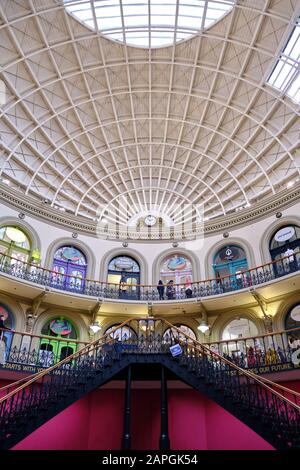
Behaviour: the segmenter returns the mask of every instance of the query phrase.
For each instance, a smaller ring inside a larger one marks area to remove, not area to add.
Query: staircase
[[[300,394],[275,384],[239,367],[205,347],[163,319],[156,318],[150,320],[131,319],[116,327],[114,331],[87,346],[55,365],[23,381],[19,381],[7,388],[6,393],[0,400],[0,449],[9,449],[50,419],[83,396],[114,378],[120,372],[133,364],[161,364],[183,381],[217,403],[248,426],[277,449],[285,449],[300,448]],[[180,343],[182,353],[174,358],[171,354],[169,347]]]

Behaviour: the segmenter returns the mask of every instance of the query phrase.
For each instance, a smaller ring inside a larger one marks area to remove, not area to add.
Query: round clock
[[[151,226],[155,225],[156,221],[156,217],[152,215],[151,216],[150,214],[145,217],[144,221],[147,226]]]

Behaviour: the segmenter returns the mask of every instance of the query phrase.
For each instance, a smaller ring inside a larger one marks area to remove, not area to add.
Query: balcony
[[[290,371],[295,371],[298,376],[300,365],[299,359],[300,351],[300,340],[294,340],[299,333],[300,328],[287,330],[249,337],[206,343],[201,343],[209,354],[217,354],[230,361],[240,368],[249,370],[260,375]],[[50,367],[89,344],[89,343],[72,339],[61,339],[50,336],[22,333],[14,330],[0,329],[0,378],[12,378],[17,372],[21,376],[34,374]],[[119,328],[117,336],[109,333],[109,341],[120,350],[124,347],[129,351],[138,343],[150,342],[148,353],[151,345],[169,352],[169,346],[179,343],[184,351],[188,351],[188,355],[192,360],[194,353],[194,340],[187,335],[183,335],[176,327],[165,330],[161,328],[163,323],[158,317],[155,321],[136,318],[129,321],[132,326],[133,336],[129,339],[126,332]]]
[[[145,285],[115,284],[66,275],[44,268],[38,265],[24,262],[12,257],[1,255],[0,260],[0,272],[7,278],[25,281],[48,290],[62,291],[66,293],[78,294],[82,296],[129,302],[150,302],[187,301],[191,299],[202,299],[222,296],[226,294],[249,291],[257,286],[261,286],[300,272],[300,258],[290,261],[288,256],[270,263],[265,264],[234,275],[194,282],[188,286],[188,291],[186,285],[175,284],[171,292],[165,292],[161,299],[156,285]]]

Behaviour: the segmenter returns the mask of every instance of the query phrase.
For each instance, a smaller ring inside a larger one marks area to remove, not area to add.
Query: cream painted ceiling
[[[266,83],[299,14],[300,0],[238,0],[232,10],[213,26],[185,40],[167,47],[153,48],[134,47],[112,41],[76,19],[66,11],[63,1],[49,0],[0,0],[0,52],[1,78],[5,87],[5,98],[0,105],[0,177],[12,188],[73,214],[95,219],[105,212],[105,217],[125,224],[139,213],[155,210],[172,218],[175,224],[181,224],[185,206],[192,204],[203,207],[205,220],[228,214],[278,193],[299,180],[299,138],[300,130],[299,105]]]

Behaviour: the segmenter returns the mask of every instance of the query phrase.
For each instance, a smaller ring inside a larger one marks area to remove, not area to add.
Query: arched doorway
[[[126,299],[135,299],[139,298],[140,294],[140,267],[138,263],[134,258],[127,256],[122,256],[122,255],[113,258],[109,263],[108,268],[108,272],[107,281],[110,286],[108,287],[118,292],[119,298]]]
[[[290,271],[294,271],[299,269],[300,263],[300,228],[296,225],[287,225],[289,226],[284,226],[277,230],[276,231],[271,238],[269,244],[269,249],[272,261],[277,261],[282,258],[286,258],[281,262],[274,263],[275,270],[277,275],[284,274],[286,270]]]
[[[109,335],[111,339],[118,341],[124,342],[137,339],[137,335],[135,331],[130,327],[125,325],[121,327],[117,328],[119,324],[115,324],[111,326],[105,331],[105,335]]]
[[[49,338],[42,338],[40,344],[39,359],[40,365],[48,367],[57,362],[76,352],[77,348],[77,343],[71,340],[77,339],[77,333],[73,323],[64,317],[62,316],[47,321],[41,330],[41,334],[46,336]]]
[[[0,316],[2,329],[0,331],[0,365],[4,365],[8,361],[10,353],[13,336],[13,332],[11,331],[14,327],[14,319],[12,314],[9,308],[5,304],[0,303]]]
[[[213,261],[213,265],[215,276],[216,278],[229,276],[232,275],[236,275],[248,270],[248,264],[246,254],[244,249],[236,245],[228,245],[221,248],[215,255]]]
[[[69,290],[82,291],[84,288],[87,266],[86,256],[77,248],[73,246],[62,246],[54,254],[53,266],[52,283],[54,287],[62,288],[65,290]]]
[[[300,346],[300,307],[300,303],[298,304],[293,306],[293,307],[288,313],[286,316],[285,321],[285,329],[288,330],[293,330],[295,331],[291,331],[288,333],[290,340],[290,341],[293,345],[294,342]],[[295,330],[295,329],[299,328],[299,330]]]
[[[168,300],[172,300],[176,298],[182,298],[184,297],[189,298],[193,297],[192,283],[193,279],[193,268],[191,260],[186,256],[180,253],[175,253],[167,256],[162,260],[159,271],[159,279],[166,288],[166,297]]]
[[[178,331],[178,330],[174,328],[169,327],[171,328],[166,329],[163,335],[163,340],[168,343],[168,342],[172,343],[174,339],[182,343],[182,342],[186,342],[194,340],[197,340],[195,332],[188,326],[183,324],[174,324],[175,327],[179,328],[182,332],[182,333]],[[192,339],[190,340],[185,335],[187,335]]]
[[[165,257],[161,263],[160,270],[160,279],[166,284],[171,281],[175,284],[185,285],[186,284],[190,284],[193,280],[193,269],[191,260],[183,254],[177,253]]]
[[[243,339],[258,336],[258,329],[253,321],[243,317],[239,317],[229,322],[224,329],[222,335],[221,351],[223,355],[237,364],[242,367],[253,367],[262,363],[264,351],[264,346],[259,339]]]

